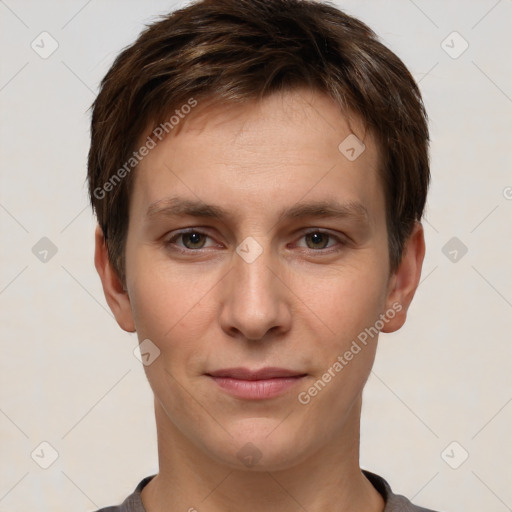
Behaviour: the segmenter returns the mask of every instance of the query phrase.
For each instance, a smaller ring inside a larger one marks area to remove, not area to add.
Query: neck
[[[264,468],[233,469],[213,459],[181,433],[170,421],[159,402],[155,400],[155,410],[158,440],[159,472],[142,491],[142,499],[146,512],[170,512],[175,510],[221,512],[228,510],[243,510],[247,512],[295,512],[299,510],[318,512],[325,510],[347,511],[383,512],[384,502],[381,496],[361,472],[359,465],[359,422],[361,403],[360,398],[350,411],[345,430],[339,438],[326,443],[318,452],[292,467],[276,471],[269,471]]]

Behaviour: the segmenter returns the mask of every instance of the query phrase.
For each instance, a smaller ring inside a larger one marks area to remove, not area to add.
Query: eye
[[[333,246],[327,247],[327,246],[331,240],[335,240],[342,243],[342,240],[338,237],[330,233],[319,230],[314,230],[316,231],[311,231],[301,236],[301,239],[305,239],[307,248],[316,251],[326,249]]]
[[[183,248],[190,250],[203,249],[205,246],[205,240],[210,237],[201,231],[195,230],[188,231],[183,231],[176,234],[167,240],[166,244],[170,246],[177,246],[178,250]],[[181,239],[184,245],[179,245],[175,244],[175,241]]]

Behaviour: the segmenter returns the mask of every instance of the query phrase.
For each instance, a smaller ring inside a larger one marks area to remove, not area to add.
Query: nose
[[[257,341],[281,335],[290,329],[291,321],[291,303],[292,293],[285,283],[285,270],[273,256],[269,248],[265,248],[255,259],[240,256],[238,252],[234,254],[231,271],[225,276],[219,315],[219,321],[222,328],[228,335],[245,340]]]

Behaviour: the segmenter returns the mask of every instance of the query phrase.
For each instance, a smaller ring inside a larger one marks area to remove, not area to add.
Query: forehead
[[[301,198],[320,201],[338,199],[347,204],[361,203],[371,213],[378,215],[379,209],[384,207],[378,167],[379,159],[378,149],[370,132],[365,132],[362,122],[354,115],[347,117],[333,100],[322,94],[308,90],[296,90],[272,95],[259,102],[236,104],[201,103],[189,114],[180,119],[179,129],[162,140],[137,166],[131,200],[130,217],[140,218],[147,215],[170,196],[211,203],[222,203],[225,208],[235,211],[240,215],[257,215],[255,208],[268,213],[274,205],[281,212],[283,205],[297,203]]]

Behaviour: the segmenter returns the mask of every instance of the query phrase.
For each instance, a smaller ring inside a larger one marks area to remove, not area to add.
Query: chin
[[[262,471],[277,471],[289,469],[307,458],[307,439],[298,440],[295,434],[290,430],[291,424],[284,425],[283,418],[250,418],[238,422],[227,429],[233,436],[213,443],[211,455],[219,462],[235,470]]]

